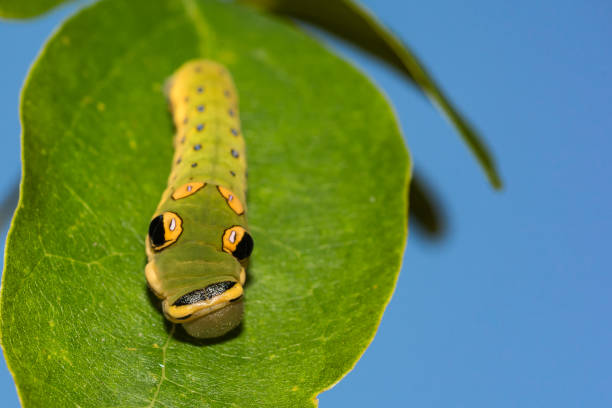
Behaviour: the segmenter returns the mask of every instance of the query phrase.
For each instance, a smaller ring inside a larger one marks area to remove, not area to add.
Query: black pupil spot
[[[252,237],[246,231],[242,238],[236,247],[235,251],[231,254],[239,260],[247,259],[251,254],[254,246],[254,244]]]
[[[197,163],[192,163],[191,167],[196,167],[197,165]]]
[[[165,231],[163,221],[163,215],[159,215],[152,220],[149,227],[149,236],[152,247],[157,247],[163,245],[165,242]]]
[[[179,306],[192,304],[210,299],[223,293],[233,287],[237,282],[223,281],[210,285],[203,289],[196,290],[188,293],[180,297],[173,305],[175,306]]]

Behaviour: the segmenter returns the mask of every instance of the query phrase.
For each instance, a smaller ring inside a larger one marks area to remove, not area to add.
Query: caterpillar
[[[211,338],[225,334],[240,323],[243,313],[243,296],[247,264],[253,248],[253,240],[248,230],[246,215],[246,167],[245,144],[240,125],[237,92],[230,74],[222,64],[208,60],[192,60],[183,65],[167,80],[165,89],[175,127],[173,164],[166,188],[150,223],[145,245],[148,261],[145,267],[145,275],[149,288],[161,301],[164,316],[171,322],[182,324],[188,334],[197,338]]]

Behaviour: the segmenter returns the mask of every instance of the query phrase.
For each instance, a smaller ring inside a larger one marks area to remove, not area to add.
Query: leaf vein
[[[173,324],[165,343],[162,349],[162,361],[160,365],[161,367],[161,375],[160,380],[157,386],[153,397],[150,403],[146,408],[152,408],[158,401],[162,405],[166,405],[161,402],[157,400],[160,390],[164,380],[167,380],[165,372],[167,348],[168,348],[170,341],[174,333],[176,325]]]

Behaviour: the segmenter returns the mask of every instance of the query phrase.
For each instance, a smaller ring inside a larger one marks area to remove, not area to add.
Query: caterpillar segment
[[[230,74],[221,64],[207,60],[195,60],[186,63],[176,71],[167,83],[166,90],[175,127],[173,164],[166,189],[152,219],[146,239],[146,250],[148,261],[145,267],[145,277],[152,292],[161,300],[164,316],[171,322],[180,323],[191,336],[199,338],[218,337],[238,326],[242,318],[244,306],[244,287],[249,256],[253,249],[253,240],[248,230],[246,214],[246,166],[245,145],[240,126],[237,92]]]

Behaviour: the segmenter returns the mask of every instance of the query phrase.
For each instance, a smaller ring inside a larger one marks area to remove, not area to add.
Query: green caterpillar
[[[246,216],[246,170],[245,143],[241,132],[238,111],[238,96],[231,76],[225,67],[210,60],[194,60],[186,63],[174,73],[167,83],[166,90],[176,129],[174,141],[175,151],[172,170],[166,188],[151,222],[146,240],[147,264],[144,271],[148,285],[154,294],[161,299],[165,317],[172,322],[181,323],[190,335],[199,338],[218,337],[240,324],[243,312],[243,288],[246,277],[245,269],[253,247],[253,241],[248,231]]]

